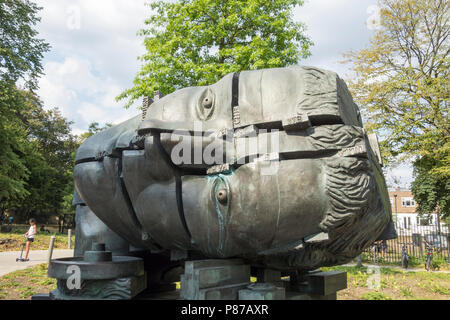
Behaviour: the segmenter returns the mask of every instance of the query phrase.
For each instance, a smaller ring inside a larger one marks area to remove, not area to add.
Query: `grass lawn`
[[[11,233],[0,233],[0,252],[11,251],[17,251],[21,250],[21,246],[25,239],[23,235],[25,231],[22,233],[17,232]],[[30,250],[44,250],[48,249],[50,241],[51,234],[39,232],[35,237],[35,240],[32,244]],[[55,238],[54,249],[68,249],[68,236],[64,234],[55,234]],[[72,249],[75,242],[75,237],[73,234],[72,239]]]
[[[339,266],[328,268],[321,268],[325,271],[334,270],[346,271],[348,275],[348,288],[338,292],[338,300],[425,300],[429,299],[436,300],[450,300],[450,273],[428,272],[405,272],[401,270],[384,267],[380,268],[380,288],[370,289],[367,284],[371,282],[369,278],[374,276],[374,273],[369,273],[366,267],[359,268],[355,267],[350,267]],[[47,293],[56,288],[56,280],[47,277],[47,264],[43,264],[8,274],[0,278],[0,299],[29,299],[33,294],[40,293]]]
[[[0,300],[4,299],[11,300],[26,300],[31,298],[31,296],[37,293],[47,293],[56,288],[56,279],[54,279],[47,277],[48,264],[42,264],[35,266],[22,270],[19,270],[0,277]]]
[[[380,268],[379,273],[366,267],[356,267],[336,266],[328,268],[320,268],[324,271],[336,270],[341,271],[346,271],[348,276],[347,282],[348,288],[337,293],[338,300],[450,300],[450,273],[428,272],[406,272],[402,270],[385,267]],[[373,281],[379,276],[380,282]],[[372,289],[369,287],[372,283]],[[379,282],[379,286],[375,285]]]

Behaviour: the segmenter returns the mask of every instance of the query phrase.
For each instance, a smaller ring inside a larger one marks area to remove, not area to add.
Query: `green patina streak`
[[[220,173],[208,176],[205,177],[208,182],[214,182],[214,195],[215,207],[218,220],[218,229],[219,227],[217,254],[223,255],[223,248],[224,250],[226,227],[225,216],[220,209],[219,202],[216,196],[221,181],[225,185],[227,185],[227,177],[232,176],[235,170],[231,169]],[[210,238],[209,227],[208,230],[208,249],[211,253],[210,246]],[[207,209],[207,216],[208,214],[207,220],[209,224],[209,212]]]

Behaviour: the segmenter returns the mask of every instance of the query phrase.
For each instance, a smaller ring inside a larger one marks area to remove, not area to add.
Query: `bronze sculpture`
[[[253,267],[268,268],[285,272],[312,270],[321,266],[330,266],[350,261],[376,240],[396,237],[391,218],[390,204],[381,166],[381,158],[376,137],[365,134],[360,113],[345,84],[335,73],[316,68],[296,67],[268,69],[229,74],[212,86],[184,88],[166,96],[144,99],[143,114],[99,133],[86,140],[77,152],[75,173],[77,224],[76,254],[80,256],[95,242],[105,242],[108,249],[119,256],[142,251],[163,262],[158,263],[166,271],[180,265],[175,263],[197,258],[208,259],[241,258]]]

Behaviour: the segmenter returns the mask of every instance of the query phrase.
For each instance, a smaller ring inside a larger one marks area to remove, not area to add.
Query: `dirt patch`
[[[0,251],[4,251],[17,250],[18,247],[19,249],[20,244],[18,240],[7,238],[2,238],[4,239],[0,239]]]

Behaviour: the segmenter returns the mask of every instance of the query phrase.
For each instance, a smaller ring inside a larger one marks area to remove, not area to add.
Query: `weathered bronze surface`
[[[290,67],[229,74],[212,86],[185,88],[154,100],[145,98],[143,114],[99,133],[86,140],[78,150],[74,174],[76,190],[80,200],[74,204],[87,207],[76,212],[79,218],[93,213],[102,221],[97,223],[99,232],[106,239],[97,239],[110,248],[123,248],[123,241],[130,243],[130,251],[145,250],[153,254],[168,254],[174,260],[186,260],[194,256],[204,258],[242,258],[253,266],[282,270],[312,270],[318,267],[346,263],[379,238],[389,239],[396,236],[391,220],[391,211],[376,138],[368,136],[363,128],[360,113],[345,84],[334,72],[308,67]],[[82,247],[85,233],[78,231],[77,245]],[[121,241],[119,246],[110,242]]]

